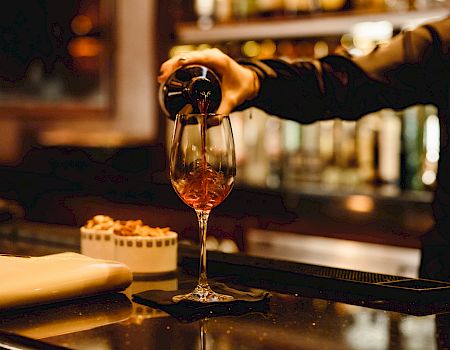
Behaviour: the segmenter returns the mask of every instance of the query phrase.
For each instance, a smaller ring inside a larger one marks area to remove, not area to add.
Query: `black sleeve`
[[[355,120],[364,115],[383,108],[401,109],[414,104],[435,102],[436,76],[434,69],[430,69],[437,57],[433,50],[432,37],[426,28],[422,27],[415,30],[404,32],[396,36],[389,45],[377,47],[371,54],[353,59],[337,55],[331,55],[319,60],[288,63],[280,59],[264,60],[242,60],[240,63],[254,70],[260,79],[260,93],[256,98],[243,104],[239,109],[243,109],[252,106],[260,108],[271,114],[305,123],[337,117],[349,120]]]
[[[370,112],[384,108],[400,109],[415,104],[433,104],[438,107],[440,124],[440,149],[435,197],[432,205],[435,222],[434,229],[422,237],[421,277],[450,281],[450,77],[450,17],[446,19],[399,34],[388,45],[380,46],[368,55],[351,59],[339,56],[329,56],[317,61],[288,63],[280,60],[246,61],[242,63],[255,71],[260,79],[261,89],[259,96],[239,107],[256,106],[274,115],[305,123],[332,117],[354,120]]]

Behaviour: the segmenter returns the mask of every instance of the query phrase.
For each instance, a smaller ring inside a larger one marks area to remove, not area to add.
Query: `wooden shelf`
[[[381,21],[386,20],[391,22],[395,28],[402,28],[408,25],[413,25],[421,22],[443,18],[450,13],[450,5],[437,8],[412,11],[380,12],[356,12],[352,11],[330,14],[318,14],[298,17],[269,20],[257,20],[245,22],[236,22],[224,24],[218,24],[208,30],[202,30],[194,23],[181,23],[176,26],[176,34],[178,42],[183,44],[214,43],[228,41],[252,39],[254,40],[272,38],[270,39],[291,38],[325,36],[348,33],[356,23],[368,21]]]
[[[40,119],[44,118],[53,119],[57,118],[82,119],[89,119],[93,118],[98,119],[111,118],[111,106],[106,106],[102,107],[87,103],[72,101],[49,102],[37,100],[28,100],[24,99],[23,101],[16,100],[8,101],[0,101],[0,118],[4,117],[23,118],[35,118]]]

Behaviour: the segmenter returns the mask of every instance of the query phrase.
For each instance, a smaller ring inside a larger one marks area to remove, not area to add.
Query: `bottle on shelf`
[[[338,119],[329,120],[320,122],[320,138],[319,142],[320,146],[320,155],[323,164],[322,177],[322,181],[331,186],[338,185],[340,181],[340,171],[337,160],[337,149],[339,146],[340,134],[337,133],[341,130],[336,126],[341,122]]]
[[[356,141],[357,147],[357,160],[359,171],[359,176],[362,182],[367,183],[374,183],[378,181],[378,137],[379,117],[378,113],[372,113],[361,118],[357,123]]]
[[[233,17],[233,4],[232,0],[216,0],[215,5],[214,16],[217,22],[220,23],[226,23],[232,21]]]
[[[424,158],[421,177],[423,185],[427,188],[431,189],[435,187],[436,183],[440,145],[440,126],[439,119],[437,116],[437,111],[435,107],[431,105],[424,106],[426,118],[425,120],[424,135],[424,144],[425,156]]]
[[[296,185],[300,180],[300,176],[302,172],[301,165],[301,124],[288,120],[283,120],[281,124],[282,132],[282,161],[282,183],[287,186]]]
[[[269,167],[268,168],[268,172],[266,180],[266,186],[270,188],[279,188],[281,184],[282,178],[282,123],[281,119],[272,116],[267,119],[265,125],[264,146],[267,159]]]
[[[256,12],[258,17],[278,17],[283,15],[284,5],[283,0],[256,0]]]
[[[401,142],[401,120],[397,114],[391,109],[384,109],[380,111],[380,118],[379,131],[378,135],[379,139],[378,146],[379,144],[379,167],[378,171],[381,182],[385,184],[398,184],[400,179],[400,164]]]
[[[215,0],[194,0],[194,12],[197,17],[197,23],[199,27],[204,30],[212,29],[214,22],[215,4]]]
[[[248,114],[248,111],[237,111],[232,113],[230,119],[232,127],[235,146],[236,161],[236,165],[238,172],[245,167],[245,163],[247,162],[247,154],[248,152],[246,148],[246,141],[245,130],[246,118]]]
[[[232,11],[233,19],[237,21],[241,21],[250,19],[256,15],[256,1],[258,0],[232,0]]]
[[[309,182],[319,182],[321,178],[323,165],[322,160],[320,154],[320,122],[314,122],[316,123],[302,125],[301,130],[301,147],[302,173],[301,175],[303,180]]]
[[[319,0],[319,6],[320,10],[325,11],[338,11],[347,10],[352,8],[352,2],[349,0]]]
[[[425,111],[423,106],[413,106],[405,109],[402,113],[401,148],[400,164],[401,168],[400,175],[400,188],[404,189],[423,190],[423,183],[421,178],[422,166],[424,159],[424,142],[423,144],[424,135]]]
[[[313,12],[318,10],[319,6],[319,4],[317,0],[284,0],[284,15],[288,17],[290,16],[294,16],[306,14]]]
[[[336,147],[338,156],[337,161],[340,169],[341,179],[340,183],[348,185],[354,185],[360,182],[359,174],[358,170],[357,161],[356,127],[357,123],[354,121],[350,121],[340,120],[341,124],[341,142],[339,143],[339,147]]]
[[[270,163],[269,163],[265,147],[265,138],[266,134],[265,127],[267,121],[269,117],[264,111],[254,108],[250,108],[248,111],[248,116],[245,120],[244,132],[245,134],[246,161],[242,171],[242,175],[246,184],[257,187],[267,187],[267,180],[270,169]]]

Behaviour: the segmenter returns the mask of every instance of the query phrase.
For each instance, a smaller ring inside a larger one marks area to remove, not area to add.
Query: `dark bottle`
[[[178,69],[160,86],[159,95],[159,101],[161,108],[165,114],[171,118],[175,118],[177,114],[196,113],[212,113],[216,112],[220,104],[222,96],[220,81],[216,73],[206,67],[198,65],[189,65]]]

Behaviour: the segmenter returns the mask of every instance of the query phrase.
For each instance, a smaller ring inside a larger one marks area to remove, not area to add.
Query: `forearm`
[[[241,61],[241,63],[253,69],[257,72],[260,82],[260,90],[258,96],[239,108],[241,109],[250,106],[261,108],[271,114],[305,123],[337,117],[344,119],[356,119],[361,116],[382,107],[382,102],[367,98],[380,89],[379,85],[369,79],[360,68],[350,60],[341,56],[330,56],[322,60],[303,62],[288,63],[281,60]]]
[[[242,64],[254,70],[259,78],[260,91],[256,98],[246,102],[240,109],[252,106],[260,108],[272,114],[306,123],[336,117],[353,120],[371,112],[384,108],[400,109],[417,103],[434,103],[432,91],[435,87],[436,76],[430,68],[437,57],[433,51],[432,38],[424,28],[395,37],[390,45],[377,49],[367,56],[353,60],[342,56],[332,55],[316,61],[287,63],[281,60],[241,61]]]

